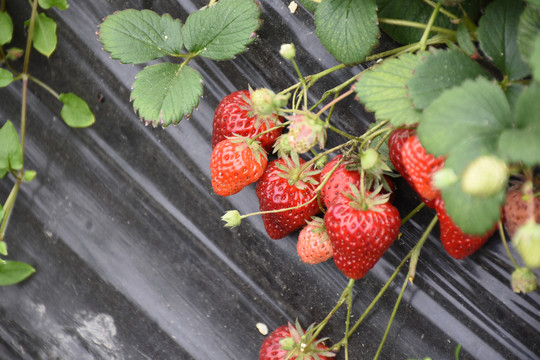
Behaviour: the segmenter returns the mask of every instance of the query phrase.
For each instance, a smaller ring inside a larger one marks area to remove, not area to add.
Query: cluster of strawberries
[[[277,114],[277,107],[273,105],[272,92],[257,93],[250,89],[234,92],[223,99],[215,111],[212,136],[211,174],[213,190],[222,197],[236,194],[248,185],[256,183],[256,193],[266,232],[273,239],[280,239],[300,229],[297,246],[298,255],[306,263],[317,264],[333,257],[335,266],[351,279],[361,279],[377,262],[398,236],[401,223],[399,212],[392,204],[394,185],[390,177],[381,174],[373,180],[361,170],[364,166],[361,156],[337,155],[325,164],[312,160],[308,162],[297,155],[306,151],[325,137],[318,119],[311,116],[292,116],[285,119]],[[397,171],[415,191],[426,205],[436,211],[439,220],[441,243],[451,257],[461,260],[479,249],[497,229],[497,223],[484,235],[470,235],[463,232],[447,213],[440,191],[434,185],[434,175],[444,167],[445,159],[427,153],[417,136],[415,126],[394,129],[388,139],[389,159]],[[288,324],[277,329],[264,341],[259,359],[283,359],[308,343],[310,354],[316,354],[321,360],[334,356],[321,342],[313,337],[310,328],[306,332],[298,325]],[[506,228],[510,235],[525,222],[527,205],[520,187],[516,186],[510,189],[504,209]],[[230,211],[224,218],[230,227],[240,225],[241,215],[236,211]],[[535,197],[535,207],[540,221],[540,199]],[[268,153],[273,150],[279,156],[268,162]],[[290,129],[286,134],[281,133],[285,125]],[[316,216],[323,211],[324,217]]]
[[[327,260],[333,256],[336,266],[349,278],[358,279],[364,276],[375,264],[398,236],[401,221],[398,210],[389,202],[390,195],[383,188],[360,192],[361,176],[359,170],[348,170],[354,160],[337,155],[320,170],[314,166],[314,162],[307,162],[292,151],[269,162],[267,153],[276,141],[280,144],[274,148],[284,149],[284,139],[294,142],[297,138],[303,139],[302,148],[311,148],[297,132],[282,134],[282,125],[286,120],[272,113],[262,120],[256,113],[251,99],[253,92],[245,90],[235,92],[225,97],[217,107],[214,117],[212,140],[214,148],[211,157],[211,173],[213,190],[218,194],[224,196],[235,194],[248,185],[256,182],[256,192],[265,229],[271,239],[280,239],[299,229],[298,254],[304,262],[314,264]],[[315,215],[326,209],[324,219]],[[385,184],[391,183],[391,179],[385,178]]]

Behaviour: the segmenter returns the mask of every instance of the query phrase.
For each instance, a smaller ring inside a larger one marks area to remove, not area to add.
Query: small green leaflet
[[[532,6],[527,6],[520,17],[518,28],[518,42],[519,50],[524,60],[529,62],[532,53],[534,48],[534,43],[537,36],[540,35],[540,9]]]
[[[470,56],[474,54],[477,50],[471,38],[471,35],[464,22],[462,22],[458,25],[457,32],[457,40],[460,47],[466,54]]]
[[[472,60],[467,55],[456,49],[448,50],[437,50],[427,56],[424,61],[415,68],[413,77],[407,84],[414,106],[419,109],[424,109],[444,91],[452,87],[460,84],[467,79],[473,79],[479,76],[488,76],[481,66]]]
[[[93,114],[89,108],[86,102],[78,96],[72,93],[62,93],[58,99],[64,104],[61,111],[61,116],[64,121],[68,126],[76,128],[80,128],[87,127],[91,125],[95,122],[95,118]]]
[[[408,97],[406,85],[409,80],[413,77],[415,67],[421,62],[422,54],[415,55],[411,54],[405,54],[398,58],[388,60],[363,72],[355,87],[359,100],[365,105],[367,109],[374,112],[377,120],[389,120],[394,126],[398,126],[407,124],[411,125],[419,122],[421,114],[418,110],[414,109],[410,98]]]
[[[18,283],[22,281],[31,275],[35,272],[34,268],[28,264],[22,262],[14,261],[5,261],[4,263],[0,263],[0,286],[4,286],[11,285]]]
[[[424,111],[422,120],[418,127],[417,132],[421,142],[428,152],[438,156],[446,156],[445,168],[451,169],[460,177],[469,163],[481,155],[501,155],[497,153],[499,138],[505,130],[512,127],[512,114],[505,93],[497,84],[481,77],[475,80],[467,80],[461,85],[448,90],[435,100]],[[447,211],[454,221],[465,233],[474,234],[482,234],[491,229],[500,216],[500,206],[504,198],[504,191],[487,198],[479,198],[470,196],[463,191],[460,180],[442,191]]]
[[[485,15],[481,17],[477,33],[481,48],[484,52],[505,75],[511,80],[521,79],[529,75],[530,70],[526,63],[522,60],[518,47],[517,37],[519,20],[524,7],[523,3],[519,1],[495,0],[486,7]]]
[[[37,51],[44,55],[48,57],[53,53],[56,48],[57,42],[56,30],[57,26],[56,22],[52,19],[48,17],[43,13],[39,13],[35,21],[34,35],[32,40],[33,46]],[[29,19],[25,23],[28,27],[29,23]]]
[[[0,178],[2,178],[9,172],[13,170],[20,170],[23,166],[22,151],[18,134],[11,121],[8,120],[0,129]]]
[[[189,52],[214,60],[226,60],[234,58],[236,55],[245,51],[247,45],[254,41],[254,32],[259,28],[260,24],[259,17],[261,12],[258,5],[252,0],[221,0],[211,6],[203,8],[189,15],[183,27],[183,32],[185,45]]]
[[[44,9],[49,9],[55,6],[60,10],[65,10],[69,8],[69,3],[68,5],[67,0],[39,0],[38,2],[40,7]]]
[[[340,62],[347,64],[359,63],[363,61],[377,43],[380,35],[377,20],[377,9],[375,0],[323,0],[317,8],[315,21],[316,27],[316,33],[321,42],[330,53]]]
[[[515,127],[505,130],[501,136],[499,143],[499,152],[513,162],[522,162],[527,166],[533,167],[540,165],[540,84],[535,83],[528,88],[522,91],[517,100],[515,108]]]
[[[136,64],[151,61],[167,55],[180,55],[183,45],[181,27],[181,21],[172,18],[168,13],[161,16],[152,11],[148,10],[137,11],[139,10],[128,9],[114,14],[107,17],[100,26],[99,33],[99,39],[103,45],[105,51],[111,53],[111,58],[120,60],[123,63],[131,63]]]
[[[171,124],[178,124],[184,116],[190,115],[199,102],[199,99],[203,92],[203,79],[199,72],[184,64],[161,63],[152,66],[148,66],[138,73],[137,78],[133,85],[132,97],[134,108],[145,122],[152,123],[154,127],[160,125],[165,127]]]
[[[0,46],[8,43],[11,41],[13,33],[13,24],[12,20],[10,16],[7,12],[0,12]]]
[[[13,74],[9,71],[5,69],[1,68],[0,69],[0,88],[3,87],[8,86],[13,80]]]

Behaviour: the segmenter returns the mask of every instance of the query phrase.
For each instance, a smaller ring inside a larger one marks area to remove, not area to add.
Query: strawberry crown
[[[267,154],[266,152],[259,142],[253,139],[243,136],[237,134],[233,134],[233,136],[226,138],[233,143],[238,144],[236,151],[240,152],[241,151],[245,151],[246,147],[250,149],[255,159],[258,163],[262,165],[262,158],[267,159]]]

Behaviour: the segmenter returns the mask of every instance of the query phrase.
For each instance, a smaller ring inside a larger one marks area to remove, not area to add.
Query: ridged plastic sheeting
[[[255,325],[261,321],[271,330],[297,318],[304,326],[321,321],[332,308],[348,281],[331,262],[315,266],[302,264],[296,255],[294,234],[278,242],[267,238],[260,217],[247,218],[236,230],[226,230],[219,217],[227,210],[238,209],[242,214],[259,210],[253,186],[232,197],[222,198],[212,193],[209,172],[213,110],[225,94],[248,87],[269,87],[278,92],[296,82],[294,68],[277,54],[281,43],[294,42],[303,74],[312,74],[337,64],[315,37],[312,15],[300,8],[292,15],[285,0],[261,1],[264,22],[248,52],[229,62],[214,62],[196,58],[191,64],[204,75],[205,93],[191,119],[166,129],[145,127],[129,103],[130,88],[141,66],[123,65],[103,51],[95,33],[102,18],[118,10],[148,8],[184,20],[188,14],[205,5],[204,1],[70,1],[69,11],[47,11],[58,23],[58,49],[49,60],[33,51],[30,72],[60,92],[72,91],[85,98],[96,115],[97,123],[88,129],[69,129],[59,118],[60,104],[38,86],[30,86],[25,166],[38,172],[35,181],[23,185],[6,233],[10,259],[25,261],[36,267],[37,273],[20,285],[0,288],[0,359],[257,359],[262,337]],[[414,284],[408,287],[385,346],[382,359],[422,358],[451,359],[458,344],[462,346],[460,359],[539,359],[540,343],[540,297],[538,292],[526,296],[514,294],[509,284],[512,267],[497,236],[472,257],[458,262],[450,258],[439,243],[436,229],[422,251]],[[403,235],[364,280],[356,282],[353,321],[358,318],[394,269],[420,236],[434,214],[427,208],[402,228]],[[350,359],[373,358],[405,276],[403,272],[350,341]],[[374,119],[351,98],[336,108],[335,125],[357,135]],[[21,83],[0,90],[0,123],[10,119],[19,128]],[[315,97],[351,77],[363,68],[356,67],[336,72],[314,87]],[[405,183],[399,180],[396,203],[404,215],[419,203]],[[8,1],[6,6],[21,34],[21,24],[31,13],[27,2]],[[340,310],[322,333],[337,342],[344,332],[345,309]],[[7,198],[13,179],[0,181],[0,199]],[[15,38],[13,44],[24,48],[24,38]],[[329,145],[341,140],[331,135]],[[383,37],[381,47],[391,44]]]

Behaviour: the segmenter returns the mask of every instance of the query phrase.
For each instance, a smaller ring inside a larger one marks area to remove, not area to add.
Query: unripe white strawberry
[[[489,197],[501,191],[506,185],[508,181],[509,171],[507,164],[501,159],[494,156],[480,156],[471,162],[465,170],[463,174],[462,183],[462,189],[467,193],[473,196],[484,197]]]

